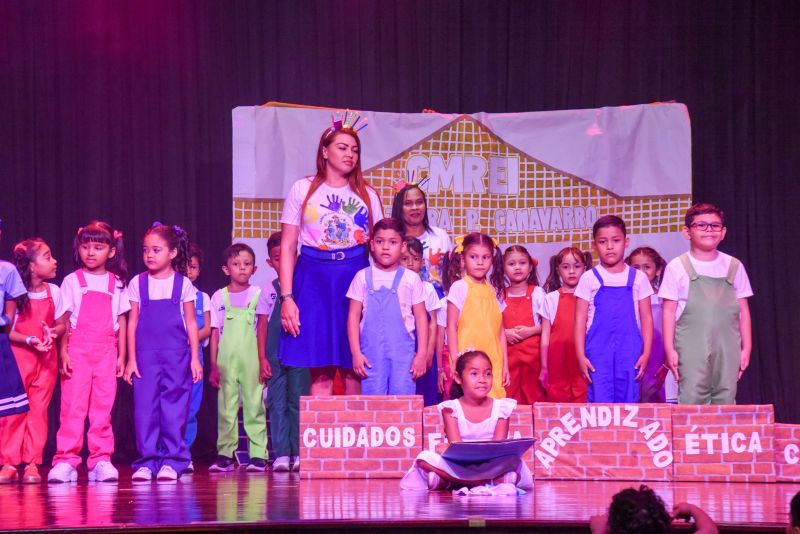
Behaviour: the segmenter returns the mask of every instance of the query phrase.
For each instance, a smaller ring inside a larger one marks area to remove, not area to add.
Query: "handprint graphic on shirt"
[[[368,216],[368,212],[366,208],[362,206],[355,214],[353,217],[354,223],[366,231],[368,228],[368,223],[369,221]]]
[[[319,218],[318,206],[316,204],[309,202],[306,206],[304,213],[304,222],[309,223],[316,222]]]
[[[432,251],[429,256],[429,262],[431,266],[439,266],[441,262],[441,259],[443,254],[441,250],[437,248],[435,252]]]
[[[326,195],[326,198],[329,204],[327,206],[320,204],[321,206],[326,208],[333,212],[338,212],[342,204],[341,199],[338,195],[334,194],[332,195]]]
[[[347,202],[342,205],[342,210],[349,215],[353,215],[358,209],[360,205],[358,201],[351,197]]]

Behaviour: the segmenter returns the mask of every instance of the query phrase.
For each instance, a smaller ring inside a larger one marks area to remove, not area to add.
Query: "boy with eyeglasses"
[[[750,313],[747,298],[753,295],[745,267],[735,258],[716,249],[726,234],[723,210],[711,204],[699,202],[688,209],[682,234],[690,241],[690,251],[674,259],[667,265],[658,295],[663,299],[663,336],[667,363],[679,383],[679,404],[735,404],[737,382],[749,364],[752,343]]]

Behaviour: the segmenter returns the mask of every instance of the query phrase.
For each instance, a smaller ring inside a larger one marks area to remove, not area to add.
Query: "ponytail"
[[[177,225],[167,226],[156,220],[145,233],[144,237],[151,234],[155,234],[162,238],[167,244],[170,250],[177,249],[177,254],[172,260],[171,264],[173,269],[184,276],[188,276],[189,252],[189,248],[190,242],[188,233],[184,229]]]
[[[15,299],[20,314],[27,312],[30,308],[30,300],[27,292],[32,288],[32,279],[31,264],[37,257],[42,246],[47,244],[41,238],[33,237],[22,241],[14,246],[12,260],[20,276],[27,291]]]

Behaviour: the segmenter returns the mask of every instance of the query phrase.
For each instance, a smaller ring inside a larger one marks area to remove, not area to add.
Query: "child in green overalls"
[[[751,348],[751,320],[747,298],[753,294],[745,269],[737,259],[721,252],[717,248],[725,236],[724,214],[721,209],[711,204],[694,204],[686,213],[683,234],[690,242],[690,251],[674,259],[667,265],[658,295],[663,299],[663,333],[666,361],[679,383],[678,401],[682,404],[735,404],[737,382],[749,364]]]
[[[241,386],[244,427],[249,441],[250,462],[247,467],[247,471],[264,471],[266,467],[267,448],[266,413],[263,398],[263,384],[272,374],[270,365],[266,358],[266,339],[268,318],[274,303],[258,286],[249,285],[250,279],[257,269],[255,254],[250,246],[236,242],[225,250],[223,272],[230,277],[230,284],[215,292],[211,299],[212,308],[211,317],[211,373],[209,381],[212,386],[218,388],[218,420],[217,461],[209,468],[209,472],[224,472],[234,470],[233,453],[237,450],[239,394]]]

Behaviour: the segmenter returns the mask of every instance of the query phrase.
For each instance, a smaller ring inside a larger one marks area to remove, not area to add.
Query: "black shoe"
[[[233,459],[229,457],[218,455],[216,461],[209,468],[209,473],[228,472],[235,470],[235,465]]]
[[[263,472],[266,470],[267,464],[266,460],[261,458],[251,458],[250,462],[247,467],[246,470],[250,472]]]

